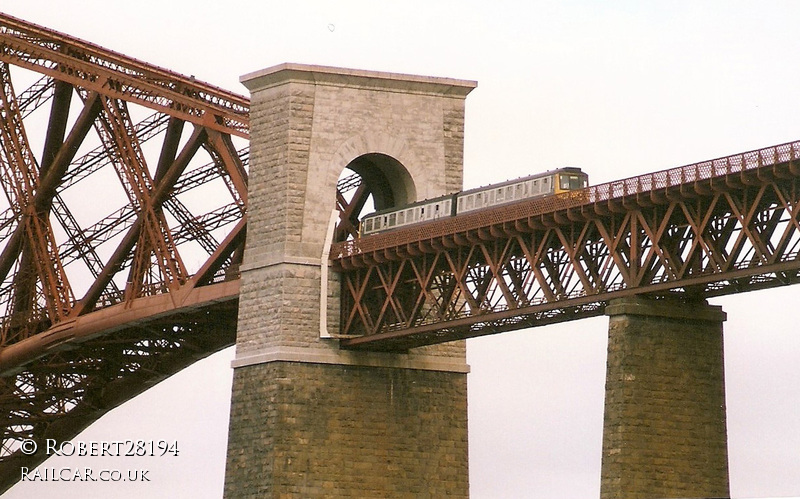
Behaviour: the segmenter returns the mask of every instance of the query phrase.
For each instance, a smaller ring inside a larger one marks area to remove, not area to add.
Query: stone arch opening
[[[357,231],[361,217],[365,214],[411,203],[416,200],[416,189],[412,178],[405,166],[396,159],[388,155],[380,153],[368,153],[357,157],[344,168],[337,184],[337,207],[341,213],[334,238],[337,242],[358,237]]]

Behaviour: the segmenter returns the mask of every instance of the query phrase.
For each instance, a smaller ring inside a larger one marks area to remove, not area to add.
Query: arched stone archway
[[[382,153],[368,153],[357,157],[350,162],[340,176],[337,186],[337,209],[341,213],[334,237],[335,242],[358,237],[359,222],[363,215],[373,210],[381,210],[408,204],[417,200],[414,182],[409,172],[397,159]]]

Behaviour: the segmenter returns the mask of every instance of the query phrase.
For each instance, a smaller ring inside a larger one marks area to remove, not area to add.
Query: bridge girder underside
[[[19,480],[21,468],[33,469],[47,458],[43,447],[49,438],[59,442],[70,439],[107,412],[195,362],[235,343],[238,300],[231,300],[197,310],[174,314],[127,326],[115,332],[99,336],[55,353],[46,355],[28,364],[17,374],[0,378],[0,411],[6,418],[3,458],[0,467],[0,482],[3,491]],[[19,451],[19,442],[32,439],[40,446],[36,453],[29,455]]]
[[[399,351],[418,346],[600,315],[610,299],[633,295],[692,300],[800,282],[800,161],[800,143],[791,143],[578,191],[560,197],[519,203],[475,216],[466,215],[420,227],[337,245],[333,247],[334,262],[343,272],[342,328],[344,348]]]
[[[19,447],[24,440],[69,439],[109,410],[197,360],[235,343],[239,271],[246,232],[249,99],[0,13],[0,189],[5,196],[0,196],[0,416],[5,421],[0,449],[0,494],[18,480],[20,466],[33,467],[44,459],[43,453],[26,456]]]

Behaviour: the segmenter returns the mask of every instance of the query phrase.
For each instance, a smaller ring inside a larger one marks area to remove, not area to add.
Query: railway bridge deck
[[[710,297],[796,283],[800,269],[798,211],[800,142],[793,142],[589,187],[583,190],[524,201],[332,245],[331,263],[343,273],[342,345],[346,348],[394,350],[599,315],[611,299],[644,294],[657,299],[688,299]]]

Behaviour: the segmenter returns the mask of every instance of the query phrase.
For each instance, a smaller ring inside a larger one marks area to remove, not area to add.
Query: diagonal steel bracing
[[[20,466],[36,466],[44,455],[25,456],[19,449],[22,439],[68,439],[109,410],[198,359],[234,343],[239,277],[246,227],[249,102],[246,98],[0,13],[0,331],[0,416],[5,422],[0,443],[0,493],[18,480]]]
[[[31,149],[12,83],[8,64],[0,64],[0,96],[2,115],[0,130],[0,148],[2,152],[0,181],[15,214],[20,233],[25,236],[15,249],[22,254],[19,269],[15,276],[12,307],[10,315],[13,321],[20,321],[19,315],[29,316],[34,312],[35,286],[40,284],[48,318],[54,322],[64,317],[73,298],[71,289],[62,265],[58,258],[54,234],[48,218],[49,198],[42,196],[34,203],[34,192],[41,190],[39,165]],[[49,167],[52,163],[53,155],[51,151],[45,165]],[[53,150],[52,139],[47,141],[48,149]],[[63,127],[54,133],[63,134]],[[52,116],[58,112],[55,105]]]
[[[333,262],[343,275],[342,344],[345,348],[396,350],[601,314],[608,300],[632,294],[692,296],[714,296],[800,282],[800,226],[797,213],[800,202],[800,143],[791,143],[549,197],[531,200],[370,237],[333,244]]]
[[[249,124],[249,103],[246,98],[182,75],[147,64],[92,44],[3,14],[0,18],[0,41],[3,45],[3,60],[12,64],[72,85],[125,101],[137,103],[147,108],[225,133],[247,137]]]

